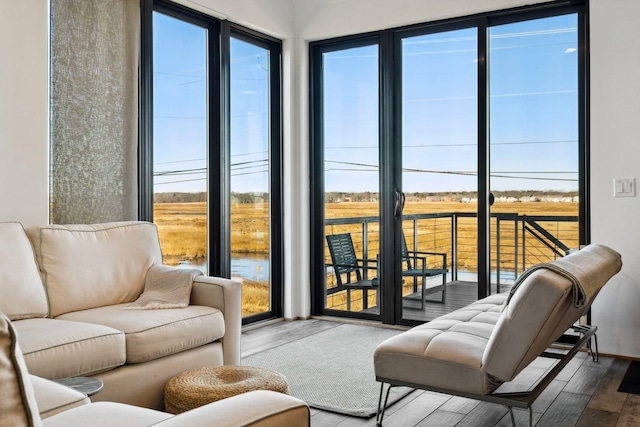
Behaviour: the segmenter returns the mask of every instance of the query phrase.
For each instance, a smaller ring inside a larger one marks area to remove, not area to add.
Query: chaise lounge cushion
[[[143,222],[122,222],[88,225],[53,225],[30,227],[27,231],[35,252],[43,282],[47,290],[52,318],[70,312],[134,301],[142,292],[147,271],[153,264],[161,264],[162,258],[157,230],[154,224]]]
[[[56,319],[69,320],[77,322],[89,322],[107,326],[124,332],[126,339],[126,363],[141,363],[216,341],[224,336],[225,328],[223,316],[219,309],[203,306],[192,306],[176,309],[146,310],[125,310],[127,304],[115,305],[74,312],[61,315]]]
[[[507,294],[501,294],[486,298],[388,339],[378,346],[374,355],[377,377],[398,379],[408,383],[421,384],[427,383],[435,387],[460,389],[474,393],[495,389],[499,385],[483,371],[482,357],[493,328],[500,317]]]
[[[14,326],[18,333],[22,347],[23,354],[31,373],[38,376],[51,379],[95,374],[124,364],[126,359],[125,336],[121,331],[101,325],[53,319],[38,319],[34,318],[15,322]]]
[[[49,312],[46,294],[43,286],[30,242],[21,224],[17,223],[0,223],[0,268],[0,310],[11,320],[15,320],[39,317],[47,317]]]

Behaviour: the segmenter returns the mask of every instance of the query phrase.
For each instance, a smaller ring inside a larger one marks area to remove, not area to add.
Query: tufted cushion
[[[16,320],[37,317],[46,317],[48,313],[48,304],[46,294],[40,276],[31,244],[21,224],[15,223],[0,223],[0,296],[0,309],[10,320]]]
[[[107,370],[124,364],[126,356],[125,343],[125,337],[122,332],[105,326],[88,323],[66,321],[57,319],[27,319],[19,321],[14,324],[21,338],[24,357],[31,373],[45,378],[54,379],[75,376],[89,375]]]
[[[388,339],[378,346],[374,354],[376,376],[383,378],[391,378],[415,384],[428,384],[433,387],[449,388],[474,393],[486,393],[495,389],[501,383],[485,373],[482,363],[483,355],[493,329],[501,316],[502,309],[508,294],[499,294],[482,299],[467,306]]]
[[[42,425],[38,412],[34,393],[27,370],[18,345],[15,331],[9,320],[4,314],[0,313],[0,427],[21,427],[26,426],[33,427]]]
[[[32,227],[26,230],[32,242],[49,299],[52,317],[69,312],[134,301],[142,292],[147,271],[151,266],[163,262],[156,225],[144,222],[120,222],[89,225],[53,225]]]
[[[192,306],[176,309],[144,310],[125,310],[128,304],[122,304],[64,314],[58,318],[80,322],[90,322],[107,326],[124,332],[126,339],[126,363],[141,363],[210,343],[224,336],[225,330],[223,315],[219,309],[203,306]]]

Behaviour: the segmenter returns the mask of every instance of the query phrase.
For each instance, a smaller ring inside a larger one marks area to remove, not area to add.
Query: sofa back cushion
[[[28,372],[17,341],[15,331],[7,317],[0,313],[0,427],[38,427],[42,425],[37,406],[33,389]]]
[[[142,291],[146,273],[150,266],[163,262],[156,225],[145,222],[118,222],[89,225],[52,225],[32,227],[26,230],[33,244],[44,284],[48,295],[52,317],[69,312],[135,301]]]
[[[538,268],[521,282],[504,309],[491,335],[483,356],[483,364],[487,373],[503,381],[510,381],[575,323],[588,309],[590,305],[576,306],[574,296],[576,290],[571,280],[555,271],[545,268]],[[621,269],[620,255],[609,248],[599,245],[591,245],[582,250],[569,255],[563,265],[574,271],[564,270],[576,277],[575,270],[580,270],[579,276],[591,279],[589,297],[591,302],[610,278]]]
[[[46,294],[40,276],[31,244],[21,224],[14,222],[10,223],[0,223],[0,309],[10,320],[15,320],[38,317],[46,317],[49,311]]]

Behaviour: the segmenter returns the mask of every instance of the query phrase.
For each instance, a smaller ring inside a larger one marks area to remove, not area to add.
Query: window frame
[[[578,14],[578,129],[579,147],[578,152],[579,174],[579,240],[582,245],[590,243],[589,156],[589,17],[588,0],[558,0],[548,2],[416,24],[311,42],[309,46],[310,140],[310,226],[311,231],[310,266],[310,277],[312,301],[312,315],[339,315],[345,317],[368,318],[368,315],[324,309],[324,215],[322,107],[322,53],[346,49],[376,39],[380,47],[380,149],[383,156],[390,159],[401,155],[401,70],[400,49],[402,38],[465,28],[478,28],[478,194],[489,194],[489,108],[488,104],[489,86],[487,61],[488,29],[493,26],[573,13]],[[395,238],[401,225],[393,221],[393,201],[390,193],[393,188],[401,188],[401,171],[390,161],[380,161],[380,193],[381,251],[395,256],[382,259],[380,280],[396,284],[399,280],[398,261],[399,245]],[[478,248],[479,254],[478,279],[487,285],[478,287],[478,298],[489,295],[490,277],[490,237],[489,233],[490,209],[488,197],[478,197]],[[402,305],[401,296],[383,290],[381,300],[383,306],[382,323],[414,325],[402,317]]]
[[[230,38],[235,37],[269,50],[270,54],[270,104],[269,108],[270,182],[270,310],[244,317],[241,323],[246,324],[268,319],[282,317],[283,309],[284,267],[282,156],[282,41],[278,39],[231,22],[213,17],[168,0],[141,0],[139,101],[138,196],[138,216],[140,220],[153,222],[153,12],[159,12],[204,28],[208,30],[208,77],[207,81],[208,93],[207,115],[208,133],[208,181],[207,186],[208,202],[207,222],[208,236],[207,262],[209,275],[231,278],[230,229],[231,195],[230,186]]]

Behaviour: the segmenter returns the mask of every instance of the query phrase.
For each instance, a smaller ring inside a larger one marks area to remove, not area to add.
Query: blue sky
[[[206,71],[206,30],[158,13],[154,13],[154,152],[155,192],[195,192],[206,191],[207,126],[206,122],[207,94]],[[245,192],[268,192],[268,99],[268,51],[237,39],[231,39],[231,149],[232,191]]]
[[[576,190],[578,165],[577,88],[577,20],[575,14],[493,27],[490,31],[490,125],[492,190]],[[403,43],[403,191],[408,192],[433,191],[475,191],[477,183],[477,72],[476,29],[454,31],[405,39]],[[154,161],[156,175],[155,191],[205,191],[206,179],[206,30],[160,14],[154,13]],[[324,54],[325,98],[325,191],[378,191],[378,50],[376,45]],[[263,49],[235,39],[232,43],[231,133],[232,141],[232,192],[263,192],[268,190],[268,68],[268,53]]]
[[[570,15],[495,27],[490,30],[490,125],[492,190],[577,190],[577,184],[577,23],[575,15]],[[475,191],[477,186],[477,41],[475,28],[404,39],[402,49],[403,59],[403,191],[408,192],[431,191]],[[377,191],[378,137],[378,99],[377,46],[370,46],[325,54],[325,191]]]

